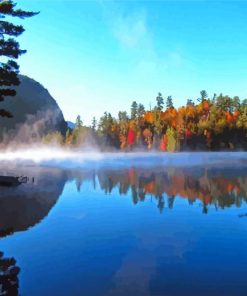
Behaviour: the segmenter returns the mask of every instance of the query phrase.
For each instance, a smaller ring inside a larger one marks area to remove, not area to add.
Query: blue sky
[[[22,9],[41,11],[38,16],[22,21],[26,31],[19,39],[21,47],[29,51],[19,59],[22,73],[35,79],[44,85],[60,105],[66,119],[74,121],[79,113],[84,123],[89,125],[93,116],[100,117],[104,111],[110,112],[116,117],[118,110],[129,110],[132,101],[142,102],[146,108],[154,104],[158,91],[165,97],[172,95],[176,107],[185,103],[188,98],[196,99],[201,89],[206,89],[209,95],[222,92],[229,95],[238,95],[242,98],[247,98],[247,25],[246,21],[247,3],[243,1],[133,1],[94,1],[26,0],[17,2]]]

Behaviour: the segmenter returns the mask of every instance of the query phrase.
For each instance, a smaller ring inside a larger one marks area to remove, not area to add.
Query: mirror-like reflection
[[[54,169],[50,170],[28,167],[24,168],[9,168],[4,170],[4,174],[9,175],[25,175],[29,176],[31,181],[23,184],[17,187],[6,187],[4,186],[0,187],[1,192],[0,199],[0,237],[10,234],[17,231],[23,231],[33,226],[41,221],[45,217],[46,217],[51,209],[56,203],[60,195],[62,194],[64,186],[67,180],[63,171]]]
[[[19,282],[18,275],[20,271],[20,269],[16,264],[16,260],[13,258],[6,258],[2,252],[0,252],[0,295],[6,295],[15,296],[19,295],[18,291],[19,287]]]
[[[75,184],[78,192],[82,190],[84,181],[90,181],[92,186],[92,190],[96,190],[97,186],[107,195],[112,193],[116,189],[120,196],[131,193],[133,204],[137,204],[151,197],[157,202],[157,206],[161,213],[165,207],[173,209],[175,199],[187,199],[189,206],[197,201],[201,201],[203,214],[208,212],[208,206],[213,205],[215,210],[233,206],[240,207],[242,204],[247,202],[247,172],[245,168],[241,167],[237,169],[221,168],[201,168],[201,167],[190,169],[186,167],[175,168],[151,167],[144,169],[140,167],[134,167],[119,169],[104,168],[94,169],[57,169],[28,166],[30,167],[15,167],[2,169],[2,175],[24,175],[28,177],[30,181],[17,187],[8,187],[0,186],[1,191],[0,200],[0,237],[19,231],[25,230],[40,222],[49,212],[56,203],[59,197],[62,193],[66,182],[75,180]],[[245,218],[245,213],[240,216]]]
[[[0,186],[0,250],[4,253],[0,253],[0,295],[141,295],[245,295],[247,288],[245,277],[247,270],[246,234],[247,196],[247,168],[240,163],[238,167],[210,166],[184,167],[144,166],[131,164],[127,167],[117,168],[113,166],[96,166],[77,168],[68,168],[44,167],[36,165],[2,166],[0,172],[1,176],[27,176],[28,182],[12,187]]]
[[[118,189],[119,195],[126,195],[130,190],[132,196],[133,204],[145,201],[145,199],[151,196],[157,200],[157,205],[160,211],[164,209],[166,200],[168,208],[172,209],[174,204],[175,198],[182,198],[188,200],[188,204],[192,204],[197,200],[201,201],[203,208],[203,213],[208,213],[208,205],[214,205],[215,209],[234,206],[241,207],[242,203],[247,203],[247,176],[245,168],[234,169],[217,168],[195,168],[191,169],[187,168],[165,168],[159,167],[143,169],[132,167],[128,169],[112,170],[114,169],[101,169],[91,173],[93,188],[95,188],[97,179],[102,190],[107,194],[112,193],[113,189]],[[80,190],[83,182],[83,177],[78,173],[74,175],[78,190]]]

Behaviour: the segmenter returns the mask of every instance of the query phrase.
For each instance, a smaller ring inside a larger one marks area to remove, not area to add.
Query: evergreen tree
[[[207,92],[204,90],[200,91],[200,93],[201,97],[197,99],[199,102],[203,102],[205,99],[206,101],[206,99],[208,96]]]
[[[19,70],[19,66],[15,60],[21,55],[27,52],[25,50],[20,49],[19,44],[13,37],[17,37],[22,34],[24,30],[23,26],[19,25],[15,25],[5,20],[1,20],[7,17],[17,17],[22,19],[36,15],[38,13],[24,11],[20,9],[15,9],[16,4],[11,0],[0,0],[0,56],[5,56],[8,60],[5,62],[0,62],[0,102],[4,100],[5,96],[15,96],[16,91],[10,88],[12,86],[17,86],[20,82],[18,76]],[[5,117],[12,117],[12,114],[6,110],[0,108],[0,116]]]
[[[215,92],[212,99],[212,104],[215,104],[217,96],[217,94]]]
[[[83,125],[83,123],[79,114],[76,119],[75,126],[76,129],[81,128]]]
[[[92,128],[94,132],[96,130],[97,122],[95,117],[93,117],[92,122]]]
[[[238,110],[240,107],[240,98],[238,96],[234,96],[232,101],[232,105],[233,109]]]
[[[194,106],[194,103],[192,99],[187,99],[187,104],[185,105],[190,106]]]
[[[143,116],[145,112],[145,108],[143,104],[139,104],[137,110],[137,116],[139,117]]]
[[[242,107],[247,107],[247,99],[243,99],[240,105]]]
[[[172,96],[168,96],[166,102],[166,108],[169,109],[174,108],[172,98]]]
[[[119,111],[118,116],[119,123],[121,121],[127,121],[128,120],[128,116],[126,111]]]
[[[164,104],[164,100],[161,93],[159,91],[157,98],[156,96],[157,105],[157,109],[161,111],[163,108]]]
[[[131,119],[136,119],[137,115],[137,111],[138,105],[136,101],[133,101],[132,105],[131,106]]]

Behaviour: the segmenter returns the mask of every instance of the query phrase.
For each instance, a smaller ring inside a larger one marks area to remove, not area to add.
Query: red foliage
[[[192,137],[192,132],[187,128],[185,132],[185,136],[187,139]]]
[[[162,138],[160,146],[160,150],[163,151],[167,151],[167,144],[168,142],[167,137],[165,134]]]
[[[127,141],[129,145],[133,145],[135,141],[136,136],[134,131],[131,129],[129,129],[127,139]]]

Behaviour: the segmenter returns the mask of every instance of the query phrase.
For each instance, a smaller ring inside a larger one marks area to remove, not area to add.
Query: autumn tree
[[[119,134],[120,148],[122,149],[126,148],[127,144],[127,139],[128,127],[128,123],[129,119],[126,111],[119,111],[118,116],[119,130]]]
[[[27,52],[25,50],[20,49],[19,43],[13,38],[20,36],[24,31],[23,25],[15,25],[8,21],[2,19],[13,17],[17,17],[22,19],[36,15],[38,13],[30,12],[15,8],[16,4],[9,0],[2,0],[0,3],[0,56],[7,58],[6,62],[0,61],[0,101],[4,100],[6,96],[15,96],[16,91],[10,87],[20,85],[20,81],[18,77],[19,71],[19,66],[15,60],[21,55]],[[0,116],[5,117],[12,117],[12,114],[6,110],[0,108]]]

